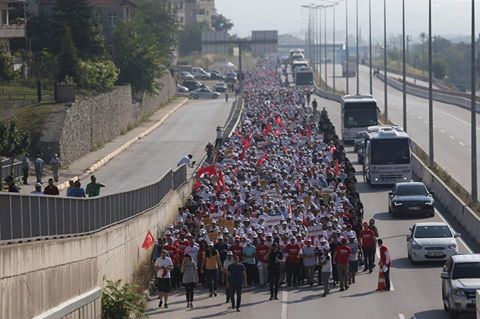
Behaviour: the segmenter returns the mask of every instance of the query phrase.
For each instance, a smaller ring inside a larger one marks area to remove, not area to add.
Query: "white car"
[[[410,230],[410,234],[407,237],[407,243],[408,257],[412,263],[430,261],[443,261],[447,260],[452,256],[458,253],[458,245],[456,239],[461,234],[454,233],[450,227],[445,223],[441,222],[424,222],[420,223],[416,223]]]

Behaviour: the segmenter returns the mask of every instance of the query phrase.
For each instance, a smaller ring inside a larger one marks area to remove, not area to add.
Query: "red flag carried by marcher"
[[[142,245],[142,248],[147,249],[154,245],[154,238],[149,229]]]
[[[192,189],[192,191],[195,191],[201,187],[201,182],[197,179],[196,179]]]
[[[207,174],[209,176],[218,174],[217,173],[215,166],[216,165],[211,165],[202,168],[197,171],[197,176],[200,177],[205,174]]]
[[[261,156],[259,160],[258,160],[256,165],[257,167],[263,165],[263,164],[268,158],[268,153],[266,153],[262,156]]]
[[[309,139],[311,136],[311,128],[312,127],[308,126],[306,131],[306,135]]]
[[[223,191],[224,187],[223,175],[222,171],[219,171],[218,175],[217,186],[217,193],[219,193]]]
[[[338,176],[339,172],[339,165],[338,160],[335,160],[334,175],[337,176]]]
[[[289,204],[288,209],[288,215],[291,219],[293,215],[291,204]]]

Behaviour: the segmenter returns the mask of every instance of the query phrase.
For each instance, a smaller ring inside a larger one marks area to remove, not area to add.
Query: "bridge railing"
[[[81,198],[35,195],[23,195],[12,193],[0,194],[0,243],[5,243],[22,241],[33,239],[66,237],[92,233],[135,216],[152,208],[159,204],[169,191],[177,189],[187,181],[187,167],[183,165],[173,170],[169,170],[158,182],[133,190],[91,198]]]

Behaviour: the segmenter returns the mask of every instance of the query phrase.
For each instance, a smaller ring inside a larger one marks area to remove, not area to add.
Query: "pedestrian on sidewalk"
[[[247,278],[245,266],[239,262],[239,256],[235,255],[233,264],[229,265],[227,273],[228,274],[229,282],[231,293],[230,297],[232,305],[232,309],[236,309],[237,313],[240,311],[241,301],[242,288],[247,286]],[[236,294],[236,300],[234,299]]]
[[[274,299],[277,300],[278,298],[278,292],[280,285],[280,273],[281,265],[284,261],[283,253],[279,249],[278,243],[273,242],[271,248],[271,250],[268,255],[268,278],[270,289],[270,300]]]
[[[58,187],[54,184],[54,182],[52,178],[49,178],[48,183],[48,184],[44,189],[44,194],[47,195],[59,195],[59,191]]]
[[[189,254],[185,254],[182,261],[181,270],[183,274],[182,282],[185,287],[186,291],[187,308],[193,308],[194,288],[198,282],[197,263],[193,260]]]
[[[191,154],[189,154],[185,156],[177,163],[177,167],[182,166],[183,164],[187,165],[187,167],[193,168],[194,164],[195,166],[195,161],[191,161],[191,160],[193,157],[193,155]]]
[[[214,147],[212,143],[211,142],[207,142],[209,143],[205,146],[205,150],[207,157],[206,159],[207,163],[212,164],[213,162],[213,157]]]
[[[227,91],[225,94],[225,101],[228,102],[229,96]]]
[[[336,247],[335,251],[335,255],[334,257],[336,262],[339,282],[340,286],[340,291],[344,291],[344,290],[349,288],[348,281],[348,274],[349,258],[351,254],[351,248],[347,244],[347,239],[342,237],[340,245]]]
[[[383,244],[383,240],[379,238],[377,242],[380,250],[380,259],[379,263],[380,271],[383,271],[385,279],[386,291],[390,291],[390,269],[391,263],[390,254],[388,248]]]
[[[168,255],[168,253],[164,250],[162,250],[160,257],[156,260],[155,264],[156,276],[156,280],[157,288],[159,292],[159,307],[162,307],[164,301],[164,308],[169,308],[167,303],[168,299],[168,295],[171,290],[171,282],[170,284],[171,276],[170,272],[173,268],[173,264],[172,260]]]
[[[91,177],[91,181],[88,185],[87,183],[86,192],[86,193],[88,196],[89,197],[95,197],[100,195],[100,188],[105,187],[105,185],[100,183],[98,183],[96,182],[96,178],[93,174]]]
[[[37,153],[35,161],[35,166],[36,182],[41,184],[42,182],[43,171],[45,162],[44,161],[41,157],[39,153],[38,155]]]
[[[55,182],[58,182],[59,178],[59,175],[58,175],[60,167],[61,167],[61,161],[57,154],[55,153],[53,157],[51,158],[50,163],[53,175],[53,178]]]
[[[317,112],[318,103],[316,99],[317,98],[314,98],[311,105],[312,105],[313,113],[316,114]]]
[[[28,181],[30,166],[29,154],[27,153],[25,153],[21,160],[22,164],[21,164],[23,176],[23,185],[28,185]]]
[[[351,254],[349,257],[349,276],[348,283],[351,284],[355,283],[355,278],[358,271],[358,263],[359,257],[361,253],[358,242],[356,241],[356,237],[354,233],[353,232],[348,235],[348,248],[349,246],[351,250]]]

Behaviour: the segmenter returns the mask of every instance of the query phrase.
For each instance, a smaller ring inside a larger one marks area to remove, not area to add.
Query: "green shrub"
[[[111,60],[88,60],[80,62],[81,86],[85,88],[99,90],[111,88],[116,82],[118,78],[119,72],[117,68]]]
[[[0,42],[0,78],[3,80],[9,80],[13,78],[14,74],[13,62],[13,58],[11,54],[7,51],[7,49],[6,45],[5,45]]]
[[[137,287],[128,283],[122,284],[121,280],[115,281],[106,280],[106,284],[102,294],[102,319],[137,319],[146,318],[144,311],[147,300],[145,296],[137,292]]]

